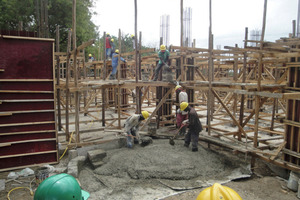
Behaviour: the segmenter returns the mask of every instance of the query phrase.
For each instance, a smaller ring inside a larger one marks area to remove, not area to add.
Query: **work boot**
[[[192,150],[192,152],[197,152],[198,150],[198,148],[197,147],[193,147]]]
[[[139,141],[138,140],[134,140],[134,144],[139,144]]]
[[[187,147],[188,149],[189,145],[188,143],[184,143],[184,147]]]

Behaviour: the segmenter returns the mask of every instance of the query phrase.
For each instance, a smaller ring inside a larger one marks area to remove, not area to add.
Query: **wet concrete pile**
[[[91,193],[91,199],[120,199],[124,200],[129,199],[160,199],[178,192],[190,189],[204,187],[216,182],[225,182],[236,178],[249,177],[249,172],[240,160],[227,159],[223,156],[199,146],[199,152],[193,152],[189,149],[183,146],[183,141],[176,141],[176,144],[173,146],[169,144],[169,140],[154,140],[153,143],[145,147],[135,146],[134,149],[121,148],[107,151],[107,156],[103,159],[104,164],[98,168],[94,169],[87,165],[80,173],[79,177],[82,187]]]

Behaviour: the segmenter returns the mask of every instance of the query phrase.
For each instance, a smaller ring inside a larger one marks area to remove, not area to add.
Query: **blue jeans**
[[[110,57],[111,59],[111,48],[106,48],[106,58]]]
[[[130,135],[131,134],[132,136],[129,136],[127,136],[127,146],[128,148],[132,148],[133,147],[132,142],[132,137],[133,139],[132,135],[133,136],[136,136],[136,129],[134,128],[132,128],[129,133],[126,133]],[[137,142],[138,144],[138,141],[135,137],[134,139],[134,143],[136,143]]]
[[[111,74],[115,75],[117,72],[117,66],[112,66],[112,73]]]

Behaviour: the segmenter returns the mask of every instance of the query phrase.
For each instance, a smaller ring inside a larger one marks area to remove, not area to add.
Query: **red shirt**
[[[110,37],[106,37],[106,48],[111,48]]]

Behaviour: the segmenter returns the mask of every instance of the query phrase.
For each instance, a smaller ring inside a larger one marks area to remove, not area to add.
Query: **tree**
[[[33,31],[37,32],[39,27],[38,16],[40,13],[40,8],[36,7],[37,5],[41,6],[41,1],[46,1],[44,0],[0,0],[0,30],[18,30],[21,21],[23,25],[23,30],[28,31]],[[61,51],[66,51],[67,43],[68,29],[72,28],[72,0],[48,0],[48,13],[49,35],[50,38],[56,38],[56,26],[59,25],[60,27],[60,47]],[[98,35],[97,31],[97,27],[91,20],[93,13],[90,12],[90,8],[92,8],[95,0],[78,0],[76,8],[76,30],[77,44],[80,44],[94,38]]]

